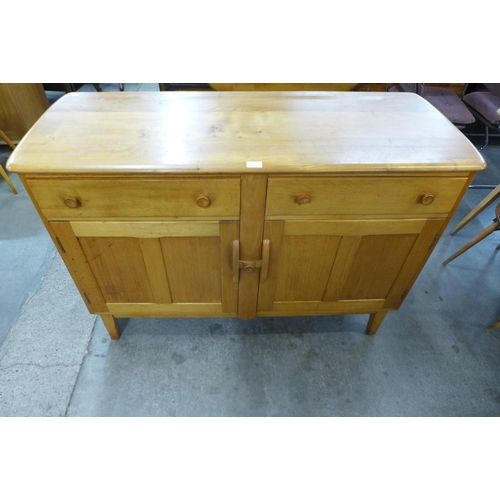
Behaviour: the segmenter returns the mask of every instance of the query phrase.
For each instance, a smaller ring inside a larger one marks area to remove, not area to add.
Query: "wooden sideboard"
[[[476,171],[486,168],[482,157],[458,129],[422,98],[412,93],[288,92],[189,92],[183,93],[71,93],[57,101],[35,125],[12,154],[7,168],[20,176],[91,313],[100,314],[112,338],[119,338],[118,317],[240,317],[347,314],[369,314],[367,333],[375,334],[387,312],[399,308],[447,225]]]

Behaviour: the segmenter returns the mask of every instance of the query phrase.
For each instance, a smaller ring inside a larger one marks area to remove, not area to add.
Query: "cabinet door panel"
[[[279,274],[277,281],[275,296],[275,301],[295,301],[322,300],[324,293],[341,238],[337,236],[327,236],[317,235],[313,237],[305,236],[284,236],[279,266],[288,271]]]
[[[268,280],[260,285],[258,310],[261,314],[286,311],[307,314],[334,312],[346,311],[368,312],[382,308],[407,261],[413,267],[420,265],[423,257],[420,252],[418,256],[412,255],[417,240],[425,225],[425,220],[393,220],[358,221],[266,221],[264,237],[270,240],[271,253]]]
[[[163,264],[163,255],[160,240],[157,238],[139,238],[139,240],[150,283],[154,298],[154,303],[167,304],[172,303],[171,293],[165,268]]]
[[[174,237],[161,239],[162,251],[173,301],[174,303],[183,302],[221,302],[221,279],[220,242],[218,237]]]
[[[96,238],[90,237],[81,237],[79,241],[100,287],[106,302],[150,302],[154,301],[147,271],[144,261],[139,239],[118,237],[114,238],[100,237]]]
[[[374,299],[385,298],[389,292],[407,257],[417,237],[415,234],[403,235],[367,235],[362,237],[345,284],[339,298],[341,300]]]
[[[135,222],[90,222],[75,225],[74,229],[84,255],[109,307],[121,315],[138,315],[142,311],[157,312],[161,315],[183,315],[184,310],[191,315],[217,315],[221,313],[235,315],[237,311],[237,284],[232,282],[231,254],[232,240],[238,239],[239,227],[238,222],[227,222],[171,223],[166,225]]]

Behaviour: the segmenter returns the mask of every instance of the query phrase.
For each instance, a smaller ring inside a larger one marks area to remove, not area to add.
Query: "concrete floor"
[[[5,182],[0,179],[0,416],[500,416],[500,329],[487,333],[486,328],[500,316],[500,290],[498,286],[498,258],[495,247],[500,241],[497,232],[443,269],[441,262],[486,226],[494,216],[492,206],[453,238],[447,230],[399,312],[389,313],[375,337],[364,335],[367,315],[288,318],[264,318],[247,321],[235,319],[143,319],[119,320],[123,333],[120,341],[111,341],[100,319],[89,315],[73,283],[16,175],[10,175],[20,194],[14,196]],[[490,168],[476,177],[475,184],[500,184],[500,146],[494,144],[483,150]],[[468,190],[450,226],[454,225],[488,193],[486,189]],[[126,90],[157,90],[153,84],[126,84]],[[0,145],[0,162],[4,165],[10,151]],[[103,90],[119,90],[111,84],[103,86]]]

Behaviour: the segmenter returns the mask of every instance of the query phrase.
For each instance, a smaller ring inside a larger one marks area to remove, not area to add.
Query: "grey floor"
[[[366,315],[256,319],[248,322],[236,319],[121,319],[122,339],[111,342],[101,321],[88,312],[16,174],[9,175],[20,193],[14,196],[5,182],[0,178],[0,416],[500,416],[500,330],[485,331],[500,315],[499,259],[495,249],[500,240],[497,232],[443,269],[441,262],[486,226],[494,218],[493,205],[453,238],[447,230],[399,312],[389,313],[376,336],[365,336]],[[500,184],[500,147],[499,143],[488,146],[483,153],[489,164],[488,171],[478,174],[474,184]],[[489,192],[486,188],[469,190],[449,226],[453,226]],[[157,84],[126,84],[126,91],[158,90]],[[3,166],[11,151],[0,145],[0,160]],[[118,84],[102,84],[103,91],[118,91]],[[51,103],[61,95],[50,92]],[[94,91],[93,87],[85,86],[81,91]]]

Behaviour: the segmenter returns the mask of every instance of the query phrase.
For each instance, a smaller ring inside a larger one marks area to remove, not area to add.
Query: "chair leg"
[[[481,232],[474,238],[465,245],[446,260],[441,264],[444,266],[472,247],[485,238],[490,234],[500,228],[500,223],[495,218],[495,222],[489,226]]]
[[[0,173],[10,187],[14,193],[14,194],[18,194],[18,193],[13,184],[7,175],[7,174],[4,169],[3,166],[0,165]]]
[[[481,147],[477,148],[478,150],[479,151],[486,147],[488,145],[489,139],[489,130],[487,126],[485,124],[485,137],[483,145]]]
[[[499,327],[500,327],[500,317],[497,322],[487,328],[488,331],[490,331]]]
[[[5,142],[12,148],[10,149],[15,149],[16,146],[15,145],[1,129],[0,132],[0,138]]]
[[[119,89],[120,91],[124,91],[124,85],[123,83],[119,83]]]
[[[497,199],[500,197],[500,183],[496,188],[481,201],[466,217],[459,222],[451,232],[452,235],[456,233],[461,229]]]

